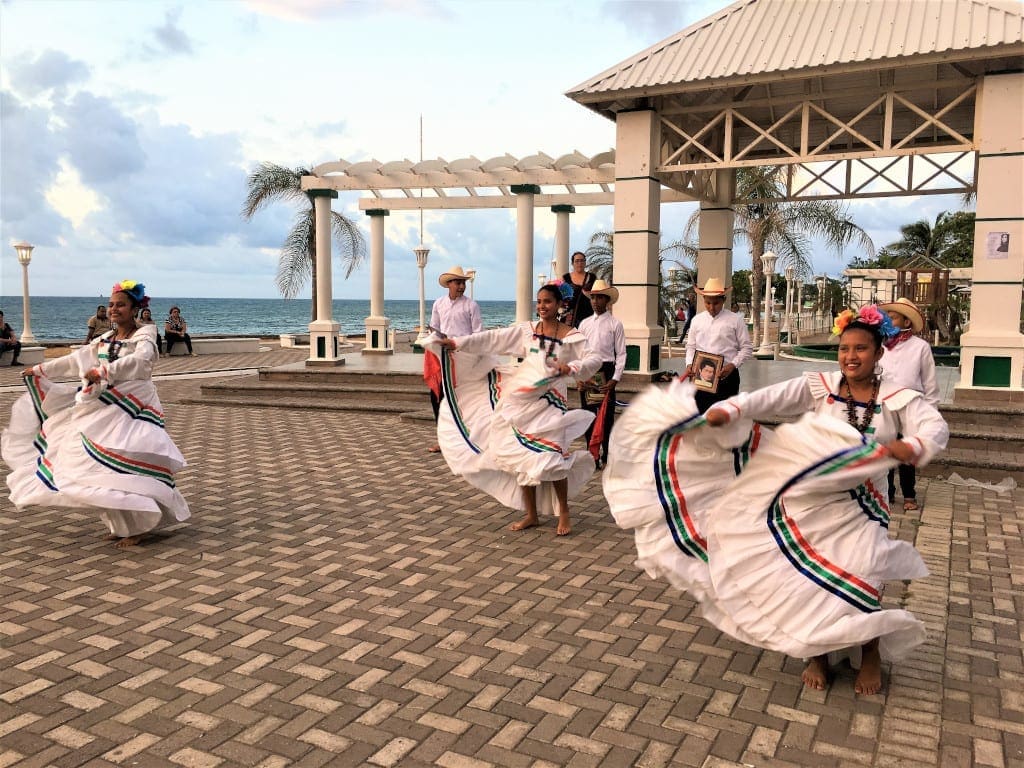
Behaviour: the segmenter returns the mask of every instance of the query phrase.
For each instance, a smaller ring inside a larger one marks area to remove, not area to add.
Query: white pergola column
[[[726,287],[731,286],[734,218],[734,212],[732,207],[735,185],[735,169],[716,170],[716,199],[712,201],[701,201],[698,228],[699,245],[697,282],[701,287],[712,277],[721,279]],[[703,311],[702,307],[698,307],[698,311]]]
[[[560,204],[551,206],[551,210],[556,216],[556,224],[554,245],[555,255],[555,272],[551,278],[560,277],[570,271],[570,222],[569,215],[575,212],[575,207],[571,205]]]
[[[511,185],[511,192],[517,195],[517,220],[516,275],[516,322],[530,321],[533,316],[533,303],[534,291],[533,287],[534,229],[534,196],[540,193],[540,186],[532,184],[523,184],[519,185]]]
[[[309,324],[310,342],[310,355],[306,362],[306,366],[331,366],[344,364],[344,360],[339,354],[338,334],[341,326],[332,319],[332,248],[331,201],[339,196],[337,191],[326,189],[307,190],[307,195],[313,200],[314,210],[316,257],[316,288],[317,292],[316,319]]]
[[[660,207],[660,181],[652,175],[660,160],[660,126],[657,113],[653,110],[619,111],[616,120],[616,175],[614,193],[614,282],[620,293],[620,300],[615,307],[615,315],[624,325],[627,350],[626,371],[648,377],[660,368],[660,343],[662,335],[658,314]]]
[[[384,222],[390,211],[383,209],[370,209],[365,212],[371,219],[370,266],[370,314],[365,320],[365,344],[362,354],[392,354],[394,350],[390,342],[390,321],[384,314]]]
[[[955,391],[955,400],[977,399],[1017,400],[1024,388],[1024,337],[1020,332],[1020,312],[1024,266],[1024,115],[1019,107],[1024,101],[1024,73],[1015,73],[986,76],[979,87],[975,118],[975,138],[979,151],[970,325],[970,331],[961,336],[961,379]],[[997,250],[999,233],[1009,233],[1008,251]]]

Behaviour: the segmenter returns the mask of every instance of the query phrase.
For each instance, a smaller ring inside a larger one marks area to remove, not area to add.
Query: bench
[[[45,348],[40,346],[23,346],[19,358],[19,363],[27,367],[43,363],[45,356]],[[13,356],[13,350],[6,350],[0,356],[0,366],[10,366]]]
[[[260,353],[260,339],[256,337],[228,338],[200,338],[192,337],[193,352],[197,355],[246,353]],[[184,356],[188,354],[187,348],[183,340],[175,343],[170,353],[171,356]]]

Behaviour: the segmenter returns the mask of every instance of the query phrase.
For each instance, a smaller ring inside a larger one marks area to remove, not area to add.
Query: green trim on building
[[[1010,387],[1011,357],[997,357],[975,356],[972,380],[972,386],[1001,387]]]
[[[642,180],[654,182],[660,184],[660,181],[657,177],[649,176],[616,177],[615,180],[616,183],[624,181]]]
[[[640,363],[640,349],[638,345],[626,345],[626,356],[625,371],[639,371]]]
[[[390,216],[390,210],[386,209],[367,209],[364,213],[368,216],[374,217],[379,216]]]
[[[339,195],[338,191],[330,189],[311,189],[306,191],[306,195],[311,199],[319,197],[327,197],[333,199],[337,199]]]
[[[1009,152],[1005,153],[979,153],[979,158],[1002,157],[1008,157],[1019,156],[1024,155],[1024,152]]]
[[[317,353],[317,358],[322,359],[326,358],[326,337],[321,335],[317,337],[316,341]]]
[[[615,230],[614,235],[623,234],[633,234],[640,233],[647,234],[660,235],[660,232],[652,230],[646,229],[640,229],[636,230]]]
[[[1014,221],[1024,221],[1024,217],[976,217],[975,222],[991,222]]]
[[[551,206],[551,211],[554,213],[575,213],[576,211],[575,206],[567,204],[559,204]]]
[[[536,194],[540,194],[541,190],[540,186],[536,184],[514,184],[510,186],[510,191],[514,194],[522,194],[527,193]]]

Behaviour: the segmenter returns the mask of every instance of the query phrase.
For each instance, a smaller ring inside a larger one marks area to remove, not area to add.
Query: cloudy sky
[[[725,0],[685,0],[678,2],[559,0],[233,0],[205,1],[0,0],[0,295],[20,295],[20,270],[10,244],[25,239],[36,246],[30,273],[35,295],[94,295],[121,278],[142,279],[153,296],[274,297],[278,252],[296,213],[287,203],[272,205],[247,222],[239,216],[248,174],[261,160],[293,167],[336,159],[419,160],[419,116],[424,122],[424,158],[560,155],[576,150],[590,156],[614,146],[614,125],[564,97],[564,91],[726,5]],[[478,269],[477,298],[514,299],[515,211],[427,212],[425,242],[431,249],[427,283],[454,263]],[[402,213],[388,218],[385,278],[388,298],[416,298],[418,289],[413,247],[418,241],[418,213]],[[947,197],[860,204],[853,214],[880,247],[897,238],[899,225],[958,205]],[[611,208],[580,208],[573,218],[572,247],[582,249],[593,232],[611,229]],[[554,216],[538,208],[535,245],[536,271],[545,272],[553,251]],[[365,265],[346,280],[335,267],[336,298],[366,298],[370,272]],[[693,207],[678,203],[663,210],[663,235],[675,239]],[[815,270],[836,274],[853,254],[819,252],[814,255]],[[370,233],[355,196],[343,196],[333,204]],[[737,250],[734,268],[749,267],[749,256]]]

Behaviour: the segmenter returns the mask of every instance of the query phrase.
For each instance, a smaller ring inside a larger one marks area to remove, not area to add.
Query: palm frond
[[[338,250],[338,255],[345,270],[344,274],[346,279],[364,262],[367,254],[366,242],[361,231],[355,223],[340,213],[332,211],[332,236]]]
[[[241,213],[244,218],[249,219],[261,208],[271,202],[282,200],[304,200],[309,204],[308,198],[301,189],[301,176],[311,174],[311,170],[304,168],[291,169],[271,163],[261,163],[249,176],[247,180],[248,193],[243,204]]]
[[[313,224],[313,217],[310,210],[298,213],[294,227],[290,231],[281,250],[275,282],[280,293],[286,298],[295,298],[308,283],[313,274],[313,255],[309,249],[310,235]]]

